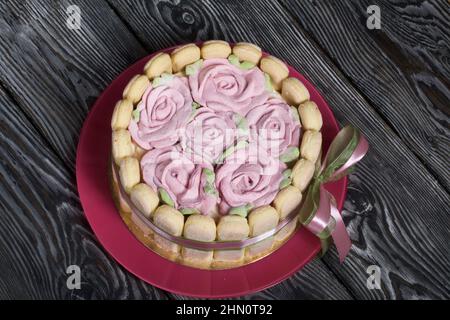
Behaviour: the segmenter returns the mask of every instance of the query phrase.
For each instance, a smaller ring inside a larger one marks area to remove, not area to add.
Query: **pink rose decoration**
[[[156,88],[150,87],[146,90],[140,103],[138,104],[137,109],[140,114],[138,121],[132,119],[129,126],[129,130],[134,141],[142,148],[148,150],[154,148],[161,148],[175,144],[179,139],[179,135],[178,130],[186,124],[189,118],[192,108],[192,99],[186,78],[174,77]]]
[[[246,116],[250,132],[250,141],[257,143],[259,148],[265,149],[268,155],[272,157],[278,157],[284,153],[288,147],[298,146],[300,135],[300,122],[292,115],[291,107],[279,98],[271,97],[261,105],[254,108],[248,112]]]
[[[201,69],[193,75],[189,76],[189,83],[191,90],[193,99],[200,104],[218,112],[231,111],[245,115],[253,106],[261,104],[268,97],[268,93],[265,89],[265,78],[263,72],[258,68],[253,68],[249,70],[245,70],[237,67],[229,63],[228,59],[207,59],[203,64]]]
[[[211,213],[218,201],[217,195],[213,195],[206,193],[204,189],[207,182],[207,178],[203,171],[204,167],[213,171],[212,165],[208,163],[203,163],[197,159],[192,160],[177,147],[172,146],[164,148],[149,150],[141,160],[141,165],[144,181],[156,191],[162,187],[169,195],[174,202],[177,209],[186,208],[194,208],[205,214]]]
[[[225,149],[232,145],[235,140],[236,132],[236,126],[231,112],[225,113],[217,113],[210,109],[204,107],[197,110],[197,112],[192,121],[187,124],[185,132],[181,137],[181,147],[187,152],[193,153],[205,161],[212,163],[222,154]]]
[[[251,144],[246,148],[240,149],[224,160],[224,164],[220,166],[216,172],[216,186],[221,196],[221,201],[219,207],[221,213],[226,214],[231,207],[238,207],[249,204],[254,207],[257,207],[269,204],[273,201],[279,189],[279,185],[283,178],[282,173],[286,168],[285,164],[277,159],[269,157],[263,150],[259,150],[255,144]]]

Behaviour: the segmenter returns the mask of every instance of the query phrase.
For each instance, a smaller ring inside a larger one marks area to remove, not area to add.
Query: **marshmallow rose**
[[[149,150],[141,160],[142,173],[144,181],[155,190],[166,192],[173,202],[175,208],[178,209],[188,208],[197,210],[204,214],[210,213],[214,208],[218,201],[216,190],[207,190],[211,185],[210,176],[205,172],[213,172],[213,168],[211,164],[202,162],[197,158],[193,159],[191,155],[187,155],[181,151],[180,147],[171,146],[165,148]]]
[[[221,201],[219,206],[221,214],[226,214],[232,206],[234,208],[248,205],[255,207],[266,205],[271,203],[279,190],[280,183],[283,178],[282,173],[286,168],[286,165],[277,159],[270,157],[261,148],[259,151],[255,144],[250,144],[245,148],[236,150],[233,154],[226,158],[224,162],[218,169],[216,175],[216,186],[221,196]]]
[[[268,93],[265,89],[265,78],[263,73],[259,68],[255,67],[249,70],[245,70],[233,65],[226,59],[208,59],[203,62],[202,68],[197,72],[189,77],[189,83],[191,90],[193,99],[201,105],[220,112],[232,111],[244,115],[254,106],[260,104],[267,99]]]
[[[155,148],[161,148],[173,145],[179,140],[179,129],[183,127],[188,121],[192,108],[192,99],[186,78],[171,76],[162,84],[156,87],[150,86],[145,92],[142,99],[134,113],[134,116],[129,125],[129,130],[134,141],[142,148],[148,150]]]
[[[205,161],[213,163],[217,160],[224,150],[232,145],[235,139],[236,133],[236,125],[233,118],[233,113],[229,112],[216,112],[208,108],[203,107],[203,108],[198,109],[192,121],[187,124],[186,129],[183,135],[181,135],[181,147],[187,152],[193,153],[200,157]]]
[[[286,104],[282,99],[271,97],[262,104],[250,110],[246,116],[250,132],[250,141],[258,144],[258,147],[264,149],[270,157],[277,157],[284,153],[290,147],[298,147],[300,134],[300,122],[294,116],[290,106]]]

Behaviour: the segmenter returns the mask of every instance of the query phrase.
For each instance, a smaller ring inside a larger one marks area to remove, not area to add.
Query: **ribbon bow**
[[[339,259],[342,264],[351,247],[351,242],[344,223],[333,196],[324,188],[323,184],[328,182],[338,180],[352,171],[353,165],[362,159],[368,150],[368,142],[360,133],[358,129],[348,125],[341,130],[332,142],[320,168],[315,173],[314,179],[307,192],[304,203],[300,211],[299,218],[301,223],[310,231],[321,239],[322,247],[322,254],[327,251],[332,238],[339,254]]]

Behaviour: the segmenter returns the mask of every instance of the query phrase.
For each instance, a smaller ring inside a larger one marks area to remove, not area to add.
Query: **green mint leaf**
[[[235,207],[231,208],[228,213],[230,215],[236,215],[246,218],[248,214],[247,206],[245,205],[237,207]]]
[[[174,202],[166,190],[162,188],[158,188],[158,192],[161,199],[164,203],[172,207],[175,207],[175,203]]]
[[[287,163],[292,161],[298,159],[300,152],[298,147],[289,147],[279,158],[282,162]]]
[[[203,59],[200,59],[195,62],[191,64],[186,66],[185,71],[186,75],[188,75],[188,76],[196,74],[200,69],[201,68],[203,63]]]
[[[139,122],[140,118],[140,111],[138,109],[134,109],[136,110],[133,110],[132,115],[132,117],[135,122]]]

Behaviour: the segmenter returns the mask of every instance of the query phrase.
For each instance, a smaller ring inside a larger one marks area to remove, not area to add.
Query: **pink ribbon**
[[[336,202],[333,196],[320,184],[319,193],[319,204],[314,216],[306,226],[308,230],[317,235],[324,231],[330,224],[330,219],[333,218],[335,222],[335,227],[331,230],[331,234],[338,253],[340,262],[342,263],[347,255],[351,247],[351,241],[340,213],[336,205]],[[356,147],[347,161],[338,169],[333,173],[329,179],[332,179],[342,174],[353,165],[362,159],[368,150],[368,141],[361,135],[359,135],[359,139]],[[329,151],[324,160],[321,170],[322,172],[325,168],[326,162],[329,156]]]

